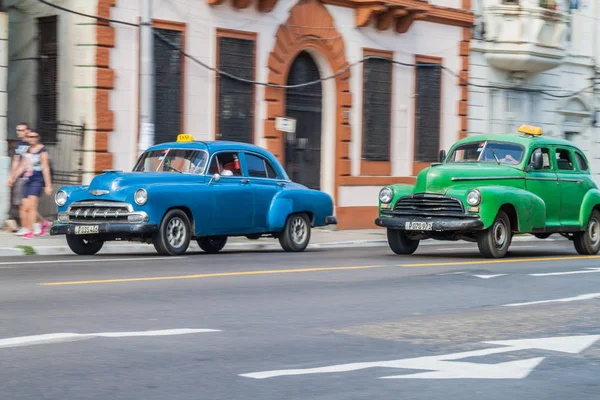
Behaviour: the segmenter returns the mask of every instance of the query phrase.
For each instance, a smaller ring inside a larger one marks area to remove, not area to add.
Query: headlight
[[[391,188],[386,187],[381,190],[379,194],[379,199],[381,202],[386,204],[391,202],[393,198],[393,192]]]
[[[140,189],[137,190],[134,195],[134,201],[139,205],[144,205],[146,202],[148,198],[148,195],[145,189],[140,188]]]
[[[61,190],[59,190],[55,195],[55,201],[56,205],[60,206],[64,206],[66,204],[68,197],[65,191]]]
[[[481,200],[481,194],[479,191],[474,189],[474,190],[469,191],[466,198],[467,203],[471,206],[476,206],[480,204]]]

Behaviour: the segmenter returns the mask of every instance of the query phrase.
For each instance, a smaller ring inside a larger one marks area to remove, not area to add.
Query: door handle
[[[281,187],[284,187],[285,186],[285,182],[278,182],[277,185]]]
[[[243,178],[245,179],[241,179],[240,182],[243,184],[247,184],[251,181],[249,179]]]

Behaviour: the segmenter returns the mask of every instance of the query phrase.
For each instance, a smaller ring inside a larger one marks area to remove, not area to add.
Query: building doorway
[[[320,82],[313,85],[296,88],[286,89],[286,117],[296,118],[296,134],[286,134],[285,151],[286,169],[292,180],[315,190],[321,190],[321,138],[322,116],[322,86]],[[320,80],[319,70],[312,56],[306,52],[301,52],[292,64],[287,80],[287,85],[293,85]]]

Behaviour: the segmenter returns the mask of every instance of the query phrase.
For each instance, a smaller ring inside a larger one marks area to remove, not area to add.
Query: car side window
[[[584,156],[580,153],[579,152],[575,152],[575,156],[579,170],[584,171],[588,171],[589,168],[586,161]]]
[[[556,155],[557,165],[559,170],[572,170],[574,169],[574,165],[572,161],[571,155],[569,151],[565,149],[559,149],[561,148],[557,149],[556,150]]]
[[[246,154],[246,159],[248,171],[250,177],[269,178],[274,179],[278,177],[268,160],[260,156],[255,155],[251,154]]]
[[[538,148],[537,150],[536,148],[532,154],[530,161],[531,163],[533,160],[533,156],[536,151],[541,151],[542,153],[542,159],[543,163],[542,170],[549,170],[553,167],[551,165],[550,152],[548,148]]]
[[[213,174],[217,173],[223,176],[242,176],[241,166],[240,165],[239,156],[237,152],[223,152],[215,155],[212,160],[209,169],[209,174]]]

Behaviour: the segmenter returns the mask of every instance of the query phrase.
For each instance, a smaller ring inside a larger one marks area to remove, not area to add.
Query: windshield
[[[143,154],[134,168],[133,172],[173,172],[199,174],[203,173],[207,160],[207,153],[200,150],[168,149],[160,150],[148,151]]]
[[[484,162],[507,164],[515,165],[520,163],[523,157],[524,151],[522,147],[516,144],[508,143],[482,141],[457,146],[447,159],[448,163]]]

